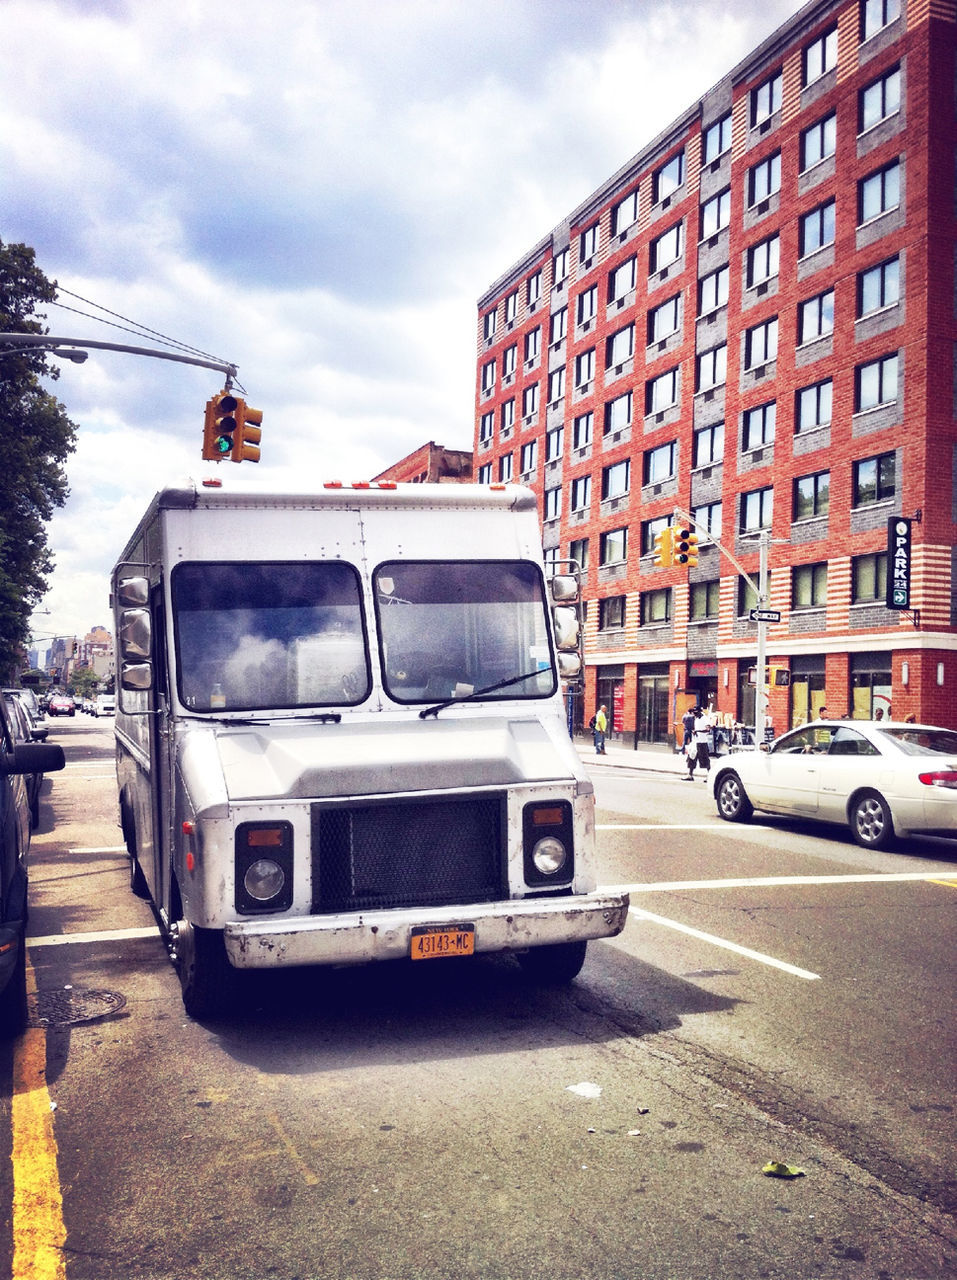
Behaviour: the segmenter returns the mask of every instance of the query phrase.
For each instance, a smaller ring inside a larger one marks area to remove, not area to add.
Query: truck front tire
[[[587,945],[586,940],[557,944],[551,944],[530,948],[527,952],[519,953],[517,958],[526,976],[535,982],[544,985],[561,985],[572,981],[580,973],[586,957]]]
[[[175,925],[175,959],[185,1011],[193,1018],[201,1019],[227,1013],[234,1007],[236,999],[237,975],[227,957],[222,931],[197,927],[182,919]]]

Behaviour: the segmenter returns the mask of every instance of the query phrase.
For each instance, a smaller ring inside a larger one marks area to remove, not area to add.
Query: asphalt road
[[[860,851],[839,832],[769,823],[720,824],[705,787],[658,775],[596,769],[602,881],[633,886],[633,916],[620,939],[592,945],[582,977],[564,991],[532,988],[506,958],[262,978],[242,1019],[203,1024],[188,1019],[148,908],[130,895],[116,817],[109,721],[55,722],[51,737],[66,746],[68,770],[47,780],[31,861],[31,952],[39,1022],[4,1058],[4,1118],[12,1156],[0,1176],[0,1274],[41,1280],[31,1258],[52,1258],[69,1280],[474,1277],[492,1280],[741,1277],[906,1279],[957,1275],[954,1176],[955,846],[927,841],[891,855]],[[48,1137],[35,1140],[29,1159],[17,1142],[24,1096],[47,1116]],[[62,1200],[63,1247],[37,1208],[52,1179]],[[761,1173],[769,1159],[801,1166],[804,1176],[784,1181]]]

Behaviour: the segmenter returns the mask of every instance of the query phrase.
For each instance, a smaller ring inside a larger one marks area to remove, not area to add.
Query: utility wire
[[[219,356],[173,338],[111,310],[70,290],[57,285],[58,292],[65,294],[114,318],[126,322],[122,324],[117,324],[102,317],[85,312],[58,301],[52,303],[60,308],[122,330],[143,336],[147,336],[168,346],[215,360],[221,360]]]

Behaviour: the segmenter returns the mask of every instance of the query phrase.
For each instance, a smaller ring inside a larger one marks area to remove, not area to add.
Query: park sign
[[[911,544],[911,519],[902,517],[889,517],[888,522],[886,604],[889,609],[910,610]]]

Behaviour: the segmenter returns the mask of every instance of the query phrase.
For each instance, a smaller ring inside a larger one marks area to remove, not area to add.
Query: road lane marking
[[[652,830],[656,831],[685,830],[727,830],[727,824],[722,821],[713,821],[705,823],[669,824],[654,823],[634,824],[596,824],[596,831],[606,831],[618,830],[622,831],[635,830]]]
[[[934,879],[930,882],[944,887],[957,888],[957,881],[949,880]]]
[[[64,934],[33,937],[27,937],[28,948],[35,948],[89,943],[134,940],[151,937],[161,938],[156,925],[146,927],[83,933]]]
[[[816,974],[754,950],[704,932],[670,919],[646,911],[637,907],[631,907],[628,913],[639,919],[643,919],[667,928],[673,929],[710,944],[806,980],[820,980],[820,975]]]
[[[935,878],[935,873],[923,872],[903,872],[899,873],[860,873],[829,875],[805,875],[766,877],[732,878],[690,881],[657,882],[608,886],[599,886],[599,892],[613,894],[626,892],[631,893],[671,892],[685,890],[813,885],[825,885],[847,883],[914,882],[920,881],[954,885],[950,882]]]
[[[51,1103],[46,1081],[46,1032],[40,1028],[28,1028],[14,1045],[13,1094],[11,1105],[13,1189],[12,1231],[13,1235],[12,1280],[66,1280],[65,1259],[63,1250],[66,1238]],[[27,958],[27,990],[33,995],[36,991],[35,973]]]
[[[69,851],[70,854],[122,853],[127,853],[126,845],[118,845],[116,846],[73,847]]]

